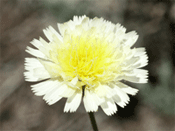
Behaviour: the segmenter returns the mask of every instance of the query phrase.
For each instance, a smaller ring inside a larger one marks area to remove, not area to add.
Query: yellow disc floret
[[[112,43],[110,43],[104,38],[98,35],[93,35],[95,31],[96,30],[89,30],[84,33],[83,32],[81,36],[79,36],[72,34],[64,37],[64,42],[60,44],[56,44],[57,46],[56,45],[51,53],[50,51],[50,55],[52,59],[55,63],[57,63],[61,70],[59,71],[62,75],[66,81],[71,81],[74,77],[78,77],[79,81],[81,81],[86,84],[92,87],[96,84],[100,82],[101,83],[107,83],[115,80],[118,75],[121,74],[121,69],[120,65],[122,61],[121,58],[123,58],[122,53],[117,47],[116,49],[116,44]]]

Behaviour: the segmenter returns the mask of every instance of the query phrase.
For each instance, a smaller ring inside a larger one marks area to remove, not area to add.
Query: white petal
[[[81,22],[82,22],[85,17],[86,19],[86,15],[81,16],[83,17],[78,16],[80,17],[76,16],[74,16],[73,20],[76,24],[77,25],[81,24]]]
[[[33,76],[39,78],[42,76],[42,78],[46,78],[44,79],[49,78],[50,78],[50,76],[46,70],[45,68],[36,68],[34,69],[33,70]]]
[[[49,26],[49,30],[56,36],[57,36],[58,39],[62,42],[63,42],[63,39],[59,33],[51,26]]]
[[[39,40],[35,39],[33,39],[30,43],[34,46],[39,49],[39,47],[43,46],[43,45]]]
[[[65,23],[61,24],[58,23],[57,26],[58,24],[58,28],[62,36],[64,36],[66,31],[68,32],[72,32],[70,31],[74,30],[75,26],[75,22],[74,24],[71,20]]]
[[[45,94],[43,98],[47,103],[51,101],[52,101],[53,95],[56,90],[57,92],[57,90],[61,85],[62,87],[62,82],[60,82],[57,80],[52,81],[51,79],[52,83],[50,84],[48,85],[50,86],[46,87],[50,89],[46,91],[48,92],[45,92]],[[38,90],[40,89],[36,89],[36,86],[35,89],[34,88],[32,89],[36,91],[37,90]],[[38,88],[42,88],[43,88],[42,85],[39,87],[38,85]],[[63,98],[60,96],[56,99],[61,98],[59,99]]]
[[[36,57],[43,58],[45,58],[45,56],[40,50],[34,49],[30,47],[27,47],[25,51],[32,55]]]
[[[74,21],[76,26],[77,25],[81,24],[82,20],[87,17],[85,15],[81,17],[75,16],[73,18],[73,23]]]
[[[51,105],[55,103],[61,99],[62,98],[62,94],[67,90],[68,87],[66,86],[68,85],[62,84],[55,90],[56,91],[52,93],[52,97],[51,95],[48,101],[47,101],[49,105]]]
[[[98,106],[102,104],[105,100],[105,98],[104,97],[100,97],[96,94],[92,92],[91,94],[94,101]]]
[[[62,36],[64,36],[65,30],[69,29],[68,25],[66,24],[60,24],[58,23],[57,25],[60,32]]]
[[[34,58],[25,58],[25,69],[26,71],[24,72],[25,80],[28,81],[38,81],[50,78],[50,76],[48,72],[47,73],[47,69],[46,71],[43,65],[42,65],[38,59]],[[40,72],[41,71],[43,72]]]
[[[126,69],[131,66],[138,62],[140,59],[139,57],[131,57],[130,59],[126,59],[124,65],[125,63],[125,67],[128,67]]]
[[[137,77],[147,78],[148,76],[148,71],[143,69],[134,69],[133,71],[135,75],[136,73]]]
[[[148,79],[144,77],[141,77],[136,75],[134,76],[124,76],[124,80],[125,80],[135,83],[147,83]]]
[[[127,94],[134,95],[138,92],[138,89],[135,89],[131,87],[120,82],[117,82],[116,85],[121,88],[121,90],[127,93]]]
[[[147,70],[139,69],[134,69],[131,71],[125,72],[125,75],[123,79],[133,82],[138,83],[147,83],[148,71]]]
[[[45,60],[41,60],[40,58],[40,62],[42,63],[43,67],[45,67],[45,68],[52,78],[55,78],[60,76],[60,71],[61,69],[59,65],[50,61]]]
[[[103,85],[99,84],[99,86],[95,89],[95,93],[100,97],[103,97],[108,95],[111,96],[113,95],[113,93],[110,87],[106,85]]]
[[[119,30],[120,34],[121,32],[125,33],[126,32],[126,28],[124,28],[121,24],[117,23],[115,26],[115,28],[114,33],[116,30],[116,34]]]
[[[77,90],[72,96],[67,99],[64,109],[64,112],[70,112],[68,111],[72,112],[75,112],[79,106],[81,102],[82,94],[82,90]]]
[[[68,87],[60,96],[67,98],[72,96],[76,90],[71,87]]]
[[[85,31],[87,31],[89,28],[89,18],[87,17],[83,19],[81,23],[82,26]]]
[[[144,55],[140,55],[139,58],[139,59],[136,63],[132,65],[134,68],[140,68],[146,66],[148,63],[148,57],[145,53]]]
[[[138,36],[136,32],[134,31],[132,31],[130,32],[125,35],[125,39],[126,39],[125,45],[127,45],[131,47],[133,45],[134,45],[138,38]]]
[[[49,31],[51,30],[45,29],[43,31],[45,35],[51,43],[53,40],[52,34],[53,36],[52,32]]]
[[[47,42],[41,37],[39,38],[39,41],[47,48],[51,49],[51,47],[49,46],[49,43]],[[49,47],[50,47],[50,48]]]
[[[45,59],[48,59],[50,56],[50,50],[52,50],[52,46],[50,46],[50,44],[46,42],[43,38],[40,37],[39,40],[35,39],[32,41],[31,40],[31,44],[35,46],[35,47],[39,49],[39,51],[43,53],[45,55]]]
[[[79,17],[75,16],[73,19],[73,21],[71,20],[62,24],[58,24],[60,23],[56,24],[58,25],[58,28],[62,36],[66,35],[65,34],[65,31],[70,32],[74,30],[77,25],[81,25],[82,21],[87,18],[85,15],[81,17]]]
[[[106,114],[109,115],[109,116],[114,114],[115,112],[116,114],[117,108],[117,107],[113,100],[111,99],[106,98],[104,103],[101,104],[101,107]]]
[[[84,105],[84,106],[87,112],[93,111],[91,112],[97,111],[98,107],[98,106],[95,99],[94,95],[91,94],[94,94],[90,91],[86,89],[85,90],[85,94],[83,99]]]
[[[117,94],[113,96],[112,95],[112,99],[113,99],[115,103],[118,103],[122,101],[118,94]],[[125,103],[123,107],[126,105]]]
[[[115,25],[114,31],[116,38],[114,39],[121,41],[123,40],[125,36],[126,28],[125,28],[118,23]]]
[[[45,102],[49,105],[52,105],[59,101],[61,98],[62,100],[62,97],[58,95],[55,94],[53,99],[53,96],[48,100]]]
[[[124,107],[129,102],[129,98],[128,95],[117,86],[114,86],[114,91],[116,91],[117,94],[116,96],[113,97],[114,98],[114,100],[117,100],[117,101],[115,101],[119,106]],[[118,101],[120,97],[120,101]],[[119,98],[116,97],[119,97]],[[118,95],[118,96],[117,95]],[[114,98],[115,97],[115,98]]]
[[[148,57],[145,53],[145,55],[140,56],[140,63],[141,63],[139,67],[140,68],[146,66],[148,63]],[[138,63],[139,63],[139,62],[138,61]]]
[[[55,81],[51,80],[46,80],[46,81],[38,83],[39,84],[31,85],[33,91],[33,93],[34,91],[37,96],[41,96],[46,94],[57,86],[57,88],[60,84],[60,82],[56,80]]]
[[[99,18],[95,17],[96,18],[93,18],[90,24],[91,24],[90,27],[94,27],[98,29],[100,29],[100,26],[102,29],[102,25],[106,25],[104,23],[104,19],[103,18]]]
[[[108,21],[106,24],[106,28],[105,33],[113,33],[114,34],[115,33],[114,30],[116,26],[116,25]]]
[[[141,47],[143,48],[135,48],[135,52],[136,50],[135,55],[136,56],[140,56],[146,54],[145,49],[146,48]]]
[[[74,16],[73,19],[74,22],[77,23],[79,22],[78,17],[79,16]]]

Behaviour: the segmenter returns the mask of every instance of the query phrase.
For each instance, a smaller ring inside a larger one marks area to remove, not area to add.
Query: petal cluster
[[[126,29],[119,24],[114,24],[101,18],[95,18],[91,19],[85,16],[77,17],[79,16],[74,16],[73,20],[71,20],[62,24],[58,24],[59,34],[54,28],[50,26],[43,31],[48,40],[48,42],[41,38],[31,41],[31,43],[35,48],[27,47],[25,51],[36,57],[34,58],[25,58],[25,70],[24,75],[26,81],[37,82],[39,83],[31,86],[34,93],[39,96],[43,96],[43,98],[50,106],[63,98],[67,98],[67,100],[64,109],[65,112],[75,112],[83,99],[84,107],[87,112],[94,112],[98,110],[98,106],[101,106],[102,110],[108,115],[114,114],[117,110],[116,104],[123,107],[129,102],[128,94],[135,95],[139,90],[130,87],[120,81],[124,80],[136,83],[147,83],[148,70],[140,69],[148,64],[148,58],[144,48],[132,48],[138,38],[137,32],[133,31],[126,33]]]

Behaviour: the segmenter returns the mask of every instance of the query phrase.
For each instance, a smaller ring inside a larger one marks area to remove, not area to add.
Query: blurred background
[[[175,1],[173,0],[119,0],[0,0],[0,131],[13,130],[24,130],[28,131],[36,130],[41,131],[48,130],[67,131],[65,130],[76,131],[86,130],[88,131],[92,130],[91,124],[87,114],[82,103],[76,113],[63,113],[64,106],[66,99],[61,100],[52,106],[48,106],[42,98],[34,95],[31,90],[30,85],[35,83],[25,82],[23,74],[24,70],[24,57],[32,57],[25,52],[26,46],[30,45],[29,42],[34,38],[45,37],[42,30],[50,25],[57,29],[57,23],[65,22],[73,18],[74,15],[86,15],[91,18],[96,17],[101,17],[114,23],[121,23],[129,31],[136,30],[139,35],[139,39],[135,45],[135,47],[146,47],[149,58],[149,65],[145,67],[149,72],[149,82],[146,84],[136,84],[128,83],[132,86],[139,89],[139,93],[135,96],[130,96],[131,102],[123,109],[118,107],[118,112],[112,116],[106,116],[101,109],[95,114],[98,126],[100,131],[171,131],[175,130],[175,92],[174,88],[175,82],[175,60],[173,59],[175,52]]]

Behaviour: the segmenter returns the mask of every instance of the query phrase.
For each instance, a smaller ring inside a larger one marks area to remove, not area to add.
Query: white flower
[[[98,110],[99,105],[107,115],[113,115],[117,110],[116,104],[123,107],[129,102],[129,98],[127,94],[134,95],[139,91],[122,83],[121,80],[124,80],[136,83],[146,83],[148,74],[147,70],[139,69],[140,68],[146,66],[148,62],[148,58],[145,51],[145,48],[131,48],[137,40],[138,36],[135,31],[127,33],[125,28],[119,24],[114,24],[101,18],[90,19],[85,16],[80,17],[74,16],[74,19],[62,24],[58,24],[60,34],[50,26],[46,29],[42,30],[47,38],[48,38],[49,42],[47,42],[41,38],[32,40],[31,44],[37,49],[27,47],[26,51],[37,58],[25,58],[25,70],[24,75],[26,81],[39,82],[39,83],[31,86],[34,93],[39,96],[44,96],[43,98],[50,106],[63,98],[68,98],[64,108],[64,112],[75,112],[81,103],[81,99],[83,99],[85,110],[88,112],[94,112]]]

